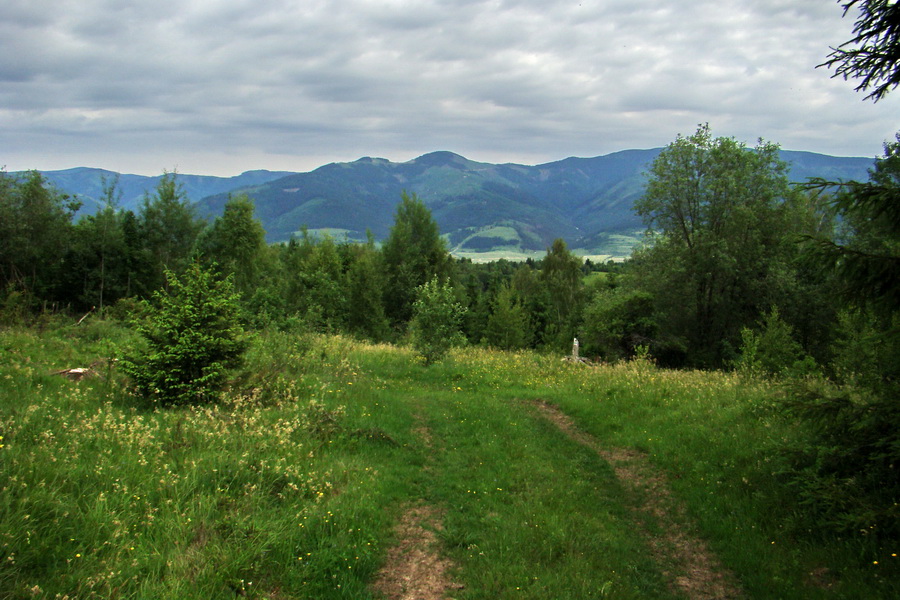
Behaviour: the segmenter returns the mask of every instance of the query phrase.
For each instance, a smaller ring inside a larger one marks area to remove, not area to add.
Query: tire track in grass
[[[555,406],[542,401],[534,401],[534,405],[543,417],[550,421],[571,439],[592,450],[611,465],[617,478],[635,501],[633,509],[637,514],[643,534],[655,559],[660,565],[672,591],[695,600],[737,599],[744,596],[734,576],[710,549],[704,540],[688,531],[683,524],[686,520],[685,510],[673,498],[665,477],[651,465],[644,454],[631,449],[604,447],[591,435],[579,429],[571,418]],[[655,525],[654,531],[649,531],[651,522]]]
[[[441,530],[441,515],[436,509],[426,506],[417,506],[407,510],[401,518],[395,530],[398,541],[388,552],[386,562],[373,585],[373,590],[392,600],[445,600],[450,590],[462,588],[451,580],[449,573],[454,566],[450,560],[441,556],[439,545],[435,532]]]
[[[383,595],[390,600],[446,600],[450,590],[460,590],[463,586],[453,581],[448,573],[456,567],[452,561],[442,556],[439,542],[435,533],[442,530],[442,513],[438,510],[424,504],[406,509],[395,528],[397,543],[388,550],[386,561],[372,585],[372,590]],[[427,450],[433,450],[433,440],[429,429],[420,414],[415,414],[416,427],[413,432]]]

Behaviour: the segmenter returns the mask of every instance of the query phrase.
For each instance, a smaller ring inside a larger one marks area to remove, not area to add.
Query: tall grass
[[[786,525],[794,508],[779,485],[777,447],[801,432],[770,411],[770,389],[723,374],[661,371],[646,362],[590,368],[535,354],[465,349],[428,368],[408,349],[359,343],[348,338],[261,333],[250,353],[248,366],[218,405],[159,409],[131,396],[112,359],[132,340],[129,332],[111,323],[88,320],[79,328],[0,329],[0,598],[365,598],[395,538],[393,525],[407,507],[426,504],[441,514],[443,551],[456,562],[457,598],[671,598],[665,576],[638,535],[625,492],[607,463],[545,421],[530,405],[536,398],[557,404],[603,444],[642,450],[663,471],[698,527],[752,598],[894,597],[898,593],[894,549],[804,535]],[[93,365],[98,376],[75,382],[53,374],[62,368]]]

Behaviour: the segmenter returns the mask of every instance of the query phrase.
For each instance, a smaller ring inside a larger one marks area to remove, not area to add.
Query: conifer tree
[[[404,192],[395,215],[395,221],[382,247],[382,252],[386,274],[385,299],[386,312],[393,326],[399,327],[408,322],[412,315],[412,305],[415,300],[417,288],[435,277],[445,278],[450,275],[452,263],[444,241],[440,236],[438,227],[429,210],[418,196]]]
[[[162,404],[194,404],[214,401],[227,380],[229,372],[241,364],[248,343],[239,319],[239,300],[230,277],[223,280],[216,279],[214,272],[194,262],[180,276],[166,270],[167,286],[154,293],[152,302],[145,302],[142,317],[137,323],[137,330],[144,341],[144,346],[122,362],[123,370],[132,377],[136,391],[149,400]]]

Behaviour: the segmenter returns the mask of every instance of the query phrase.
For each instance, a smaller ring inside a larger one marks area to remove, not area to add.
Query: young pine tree
[[[123,369],[132,379],[136,391],[143,396],[161,404],[195,404],[213,401],[228,379],[229,371],[241,365],[248,343],[239,319],[239,300],[230,278],[223,280],[215,280],[212,270],[205,270],[196,262],[191,264],[180,279],[170,271],[166,271],[167,287],[154,293],[153,303],[145,303],[145,317],[137,323],[137,330],[145,342],[145,347],[134,356],[123,361]]]

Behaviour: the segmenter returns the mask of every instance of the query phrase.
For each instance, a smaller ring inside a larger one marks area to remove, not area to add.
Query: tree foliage
[[[210,261],[217,263],[224,273],[234,273],[235,288],[238,292],[249,297],[258,285],[265,267],[266,258],[265,232],[260,221],[254,217],[255,206],[252,200],[245,193],[229,198],[221,217],[216,218],[212,225],[202,232],[197,243],[200,254]]]
[[[893,0],[851,0],[843,3],[844,16],[855,6],[860,10],[853,29],[853,38],[833,49],[828,60],[820,66],[836,67],[834,76],[840,76],[845,79],[854,78],[862,79],[855,89],[859,91],[873,90],[864,98],[877,102],[883,98],[900,83],[900,4]]]
[[[385,279],[380,256],[375,247],[374,239],[370,238],[367,244],[354,245],[348,249],[347,261],[349,265],[347,269],[348,303],[347,328],[356,335],[378,341],[386,340],[390,331],[381,294]]]
[[[436,276],[417,289],[417,297],[413,306],[413,316],[410,326],[414,348],[424,357],[426,364],[431,364],[442,359],[452,347],[463,343],[465,339],[461,332],[462,320],[467,308],[457,301],[453,288],[448,281],[442,281]]]
[[[806,262],[832,281],[847,307],[839,313],[830,371],[836,382],[804,381],[794,387],[785,406],[812,427],[815,434],[809,443],[794,454],[787,482],[797,490],[798,498],[812,511],[816,525],[825,524],[849,534],[862,534],[894,539],[900,534],[900,517],[896,505],[900,494],[900,359],[900,135],[894,143],[885,144],[885,155],[877,160],[868,182],[812,180],[808,187],[818,191],[837,189],[831,204],[844,231],[840,236],[807,235],[805,247]],[[861,9],[854,30],[855,37],[832,52],[826,66],[838,65],[836,76],[863,78],[856,91],[872,90],[867,97],[877,102],[900,83],[900,4],[887,0],[853,0],[844,4],[845,13],[855,5]]]
[[[816,364],[805,353],[801,345],[795,338],[793,328],[781,318],[778,307],[773,307],[763,318],[757,328],[744,327],[741,332],[742,341],[739,358],[735,364],[736,371],[746,375],[757,376],[761,375],[776,376],[796,376],[812,374]]]
[[[57,300],[63,292],[59,277],[63,266],[63,260],[72,241],[72,217],[79,206],[78,202],[48,186],[42,175],[35,170],[21,176],[13,176],[0,171],[0,285],[2,290],[17,289],[25,294],[44,299]]]
[[[545,328],[542,336],[545,344],[553,348],[560,349],[566,348],[576,334],[583,302],[583,274],[581,270],[582,260],[570,252],[564,240],[556,239],[548,250],[542,262],[539,280],[545,294],[546,304]]]
[[[884,145],[884,155],[877,160],[868,182],[832,182],[821,180],[811,180],[810,187],[838,187],[838,193],[833,197],[832,206],[848,229],[843,241],[820,236],[807,236],[809,261],[832,271],[846,299],[855,303],[870,305],[882,311],[891,311],[900,306],[900,133],[893,142]]]
[[[900,493],[900,476],[896,467],[900,460],[900,283],[900,139],[885,146],[885,155],[877,160],[868,182],[840,182],[812,181],[811,187],[838,187],[832,204],[845,229],[839,238],[806,237],[806,260],[835,282],[834,290],[846,305],[838,318],[830,371],[837,385],[824,386],[809,382],[795,386],[786,406],[812,426],[816,433],[812,443],[795,457],[791,484],[797,486],[803,500],[816,510],[819,519],[847,532],[869,531],[886,536],[900,535],[900,520],[895,505]]]
[[[187,265],[193,255],[196,239],[204,225],[197,217],[174,173],[165,173],[158,183],[155,193],[144,198],[138,221],[139,231],[143,248],[147,254],[150,268],[148,290],[156,289],[168,281],[164,271],[169,270],[178,273]]]
[[[648,348],[658,340],[659,327],[655,318],[654,298],[649,292],[624,287],[617,287],[603,290],[595,294],[585,307],[581,339],[586,354],[598,355],[605,360],[616,360],[629,358],[634,356],[639,346]]]
[[[417,195],[404,193],[396,211],[394,224],[382,247],[386,277],[386,284],[384,297],[387,316],[395,326],[409,321],[418,288],[436,277],[445,278],[449,276],[452,264],[444,241],[440,236],[438,227],[430,211]]]
[[[528,314],[522,302],[518,299],[514,290],[508,281],[502,284],[494,297],[484,334],[485,341],[493,347],[505,350],[517,350],[527,346],[532,336]]]
[[[146,346],[121,363],[123,368],[131,377],[138,393],[154,402],[162,404],[194,404],[215,401],[217,393],[227,381],[229,371],[239,366],[248,343],[239,319],[239,299],[234,290],[231,279],[217,280],[212,269],[205,269],[195,262],[190,265],[181,277],[166,270],[167,286],[153,294],[153,303],[145,303],[143,313],[137,323],[137,329]]]
[[[74,243],[67,261],[70,272],[67,278],[73,287],[82,291],[77,298],[82,307],[94,307],[101,310],[112,301],[127,295],[127,283],[129,274],[128,251],[122,223],[124,213],[108,203],[95,214],[82,218],[76,225],[74,235]]]
[[[753,150],[731,138],[713,138],[708,126],[703,125],[690,137],[679,136],[652,163],[645,193],[635,204],[636,211],[644,218],[654,244],[638,255],[637,274],[638,286],[657,298],[662,334],[683,340],[694,363],[712,366],[721,364],[728,343],[736,343],[741,327],[755,320],[772,303],[772,295],[779,291],[779,270],[785,265],[793,248],[786,227],[794,222],[789,213],[796,208],[797,198],[787,182],[787,166],[779,157],[777,145],[761,141]]]

